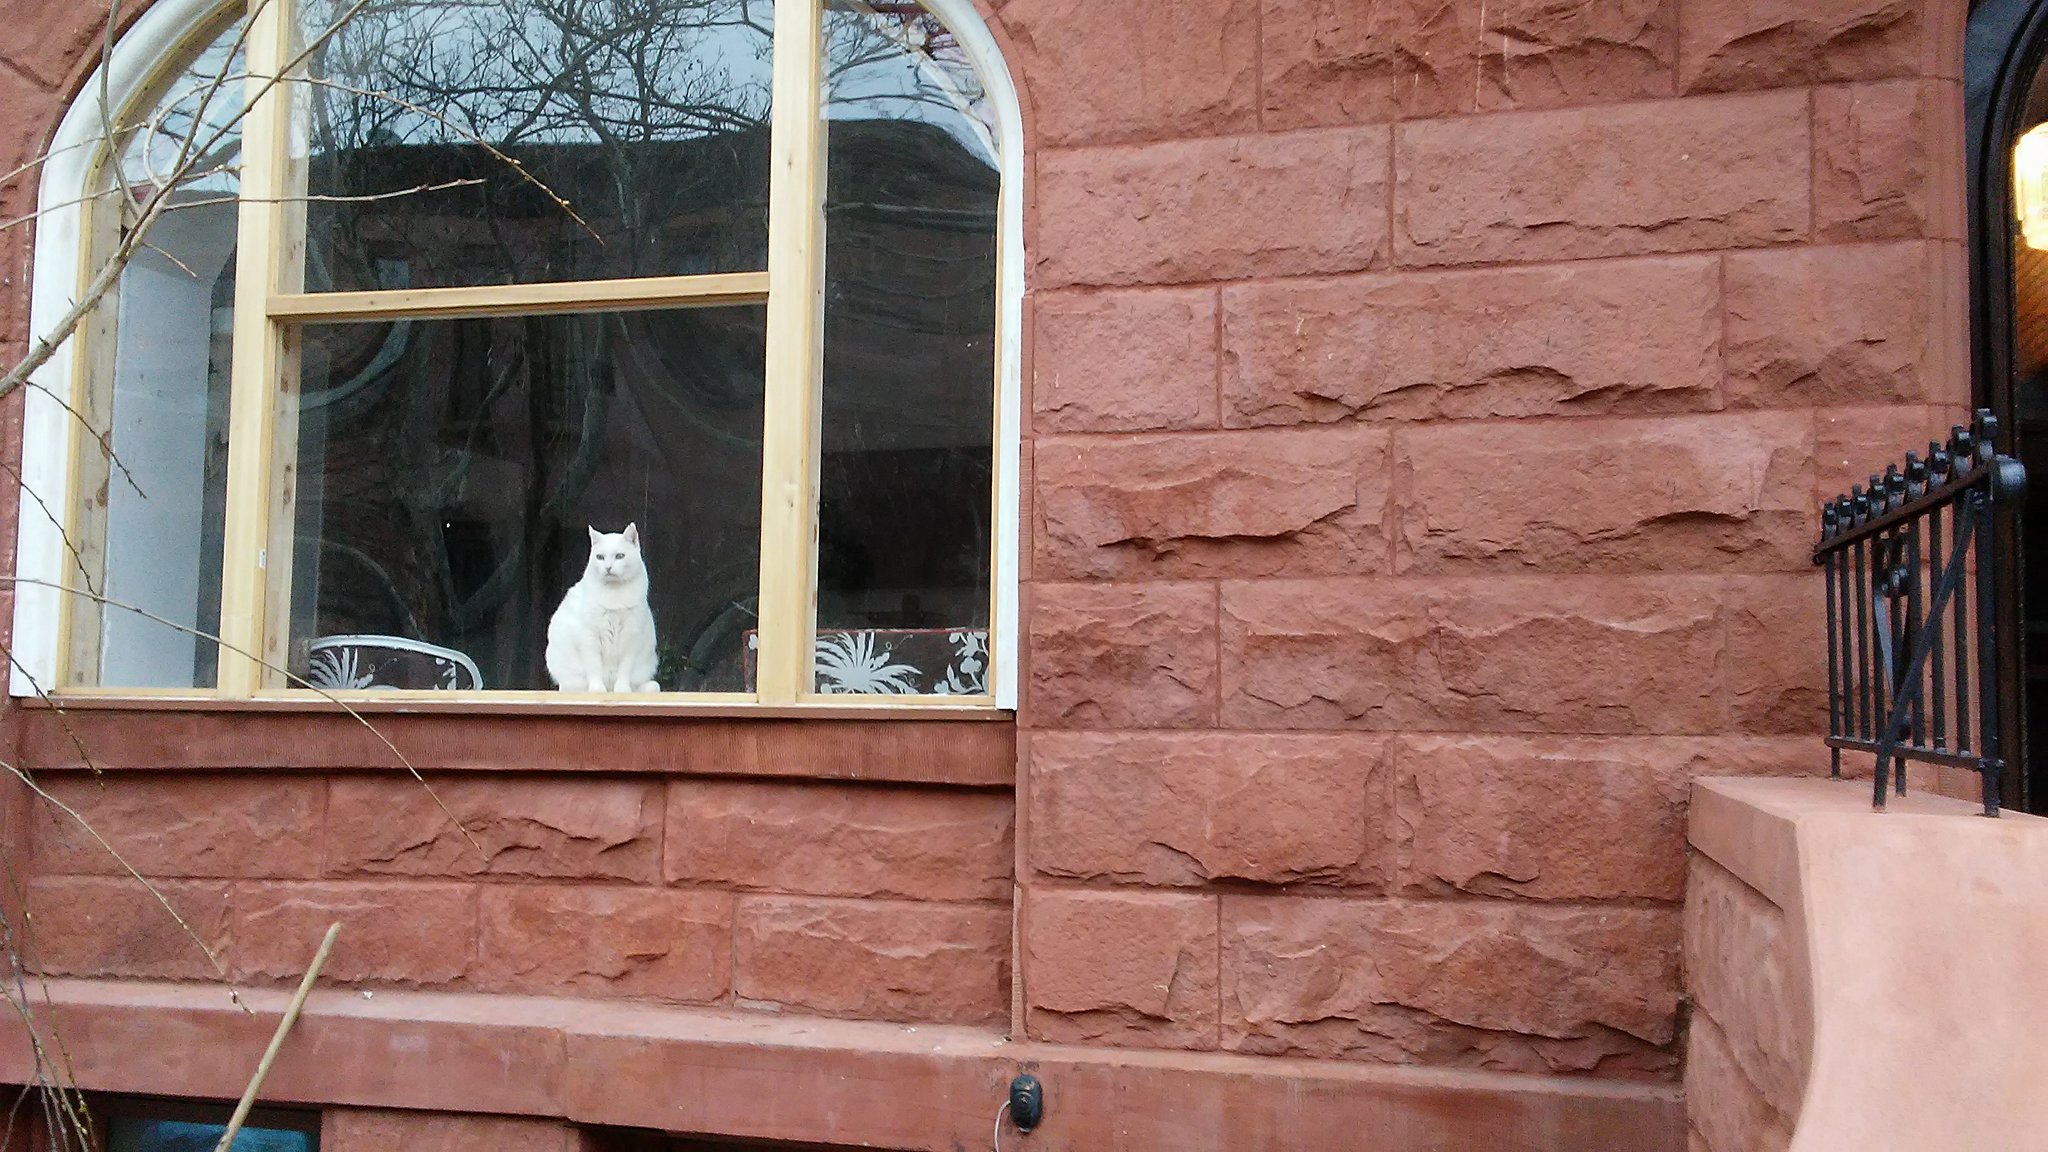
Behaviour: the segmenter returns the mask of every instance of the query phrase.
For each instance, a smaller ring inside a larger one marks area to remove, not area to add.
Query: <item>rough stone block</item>
[[[1211,583],[1104,585],[1046,583],[1035,587],[1030,614],[1030,702],[1035,721],[1042,726],[1102,728],[1200,727],[1215,724],[1217,683],[1216,590]]]
[[[1815,413],[1816,442],[1817,500],[1846,494],[1851,484],[1866,484],[1871,473],[1881,473],[1887,463],[1903,463],[1904,452],[1911,450],[1926,458],[1930,441],[1947,442],[1952,426],[1961,421],[1961,414],[1932,406],[1897,406],[1825,410]]]
[[[476,1152],[485,1148],[498,1152],[579,1152],[576,1128],[557,1120],[330,1107],[322,1110],[321,1152]]]
[[[1929,306],[1941,270],[1930,245],[1918,241],[1892,244],[1805,248],[1774,252],[1740,253],[1726,256],[1726,389],[1731,403],[1746,406],[1841,406],[1920,402],[1930,398],[1933,387],[1927,372],[1931,316]]]
[[[9,36],[0,56],[44,88],[59,89],[88,61],[98,61],[108,9],[104,4],[59,3],[11,5],[8,19]],[[132,20],[133,9],[123,15]]]
[[[1679,79],[1681,92],[1705,92],[1800,85],[1911,74],[1921,63],[1924,7],[1909,0],[1686,0],[1679,43]]]
[[[1385,262],[1387,232],[1388,129],[1370,128],[1172,142],[1134,148],[1101,148],[1049,152],[1038,159],[1035,282],[1040,289],[1067,286],[1195,283],[1238,278],[1361,271]]]
[[[1691,779],[1701,775],[1807,775],[1826,771],[1826,753],[1807,738],[1618,738],[1474,736],[1404,736],[1393,744],[1395,826],[1403,832],[1400,854],[1404,887],[1421,895],[1468,894],[1558,900],[1680,900],[1686,883],[1686,821]]]
[[[321,869],[321,814],[326,786],[322,780],[211,776],[107,775],[43,775],[42,788],[78,815],[77,820],[46,801],[33,801],[34,861],[39,873],[129,875],[122,862],[149,877],[314,878]]]
[[[1935,177],[1929,162],[1931,105],[1945,98],[1960,100],[1950,85],[1916,79],[1815,89],[1814,96],[1814,201],[1816,239],[1827,241],[1862,241],[1923,236],[1933,225]]]
[[[1677,913],[1637,908],[1560,908],[1508,903],[1224,897],[1222,1046],[1239,1052],[1640,1078],[1674,1075],[1679,970]]]
[[[1032,399],[1039,432],[1152,431],[1215,427],[1218,407],[1216,385],[1217,306],[1213,288],[1088,293],[1051,293],[1037,298],[1034,310],[1035,333]]]
[[[1224,289],[1223,421],[1230,426],[1334,422],[1352,419],[1423,419],[1712,410],[1720,407],[1720,268],[1713,257],[1669,257],[1540,268],[1384,275],[1234,286]]]
[[[1711,1016],[1695,1012],[1688,1030],[1685,1088],[1686,1111],[1693,1147],[1701,1152],[1781,1152],[1790,1147],[1793,1127],[1790,1116],[1773,1108],[1735,1062],[1724,1035]]]
[[[1224,724],[1244,728],[1356,728],[1403,731],[1505,731],[1639,734],[1722,731],[1725,713],[1716,678],[1725,635],[1721,590],[1710,580],[1693,577],[1526,577],[1509,580],[1374,581],[1345,580],[1226,583],[1221,590]]]
[[[29,77],[0,64],[0,220],[10,220],[32,213],[40,180],[40,168],[15,173],[42,151],[63,104],[60,98],[36,85]],[[68,5],[41,6],[41,12],[55,13],[70,9]],[[18,226],[0,234],[30,232],[32,226]]]
[[[1807,733],[1819,738],[1827,726],[1825,599],[1824,582],[1812,571],[1806,573],[1731,577],[1727,586],[1725,611],[1727,638],[1723,667],[1733,729],[1751,733]]]
[[[1537,0],[1458,0],[1449,4],[1408,0],[1363,6],[1335,0],[1266,0],[1262,17],[1265,119],[1268,129],[1377,122],[1485,110],[1552,107],[1670,96],[1674,88],[1677,0],[1620,0],[1614,3],[1565,5]]]
[[[1027,894],[1023,923],[1027,1027],[1030,1038],[1062,1043],[1104,1044],[1133,1047],[1209,1049],[1215,1047],[1218,1003],[1217,905],[1211,896],[1037,890]]]
[[[27,351],[28,289],[30,278],[30,228],[23,227],[0,233],[0,299],[7,303],[0,310],[0,363],[17,364]],[[0,399],[0,448],[8,453],[7,459],[20,461],[24,390],[18,390],[16,395]],[[25,196],[18,204],[10,205],[7,200],[7,189],[0,186],[0,210],[23,216],[33,209],[33,199]],[[15,515],[10,513],[1,527],[7,548],[14,548],[18,529]],[[13,591],[10,587],[6,592],[10,615]]]
[[[1473,43],[1479,44],[1480,110],[1574,106],[1668,96],[1674,93],[1680,0],[1613,0],[1597,4],[1561,4],[1551,0],[1490,0],[1477,6],[1484,15]]]
[[[236,975],[241,979],[295,981],[303,975],[329,926],[338,921],[343,925],[321,978],[330,982],[441,986],[459,979],[470,969],[477,949],[477,893],[473,885],[429,882],[238,884],[234,899]]]
[[[1808,1032],[1793,994],[1797,957],[1786,912],[1711,859],[1695,854],[1687,883],[1683,923],[1684,961],[1688,991],[1698,1011],[1714,1018],[1720,1054],[1771,1110],[1796,1116],[1805,1083]]]
[[[503,885],[482,888],[478,958],[470,983],[487,990],[546,995],[581,994],[634,997],[684,1003],[707,1003],[724,999],[731,986],[733,897],[727,893],[678,891],[615,886],[544,886]]]
[[[1036,444],[1039,575],[1158,578],[1378,572],[1387,568],[1387,545],[1383,523],[1388,488],[1386,432],[1368,429],[1313,429],[1158,435],[1126,438],[1040,439]]]
[[[661,787],[658,783],[618,779],[547,779],[496,777],[432,781],[433,795],[416,780],[395,776],[338,778],[331,782],[328,815],[328,872],[335,876],[370,874],[469,876],[483,874],[550,878],[655,881],[659,871]]]
[[[226,972],[209,961],[208,950],[225,966],[230,960],[229,886],[224,882],[171,880],[153,883],[155,893],[131,876],[111,877],[44,876],[29,880],[26,907],[29,923],[21,944],[26,968],[47,975],[199,980],[220,980]]]
[[[1397,456],[1403,570],[1452,571],[1478,567],[1549,571],[1699,570],[1725,568],[1808,572],[1814,528],[1814,449],[1812,424],[1775,413],[1641,419],[1432,425],[1403,432]]]
[[[1158,886],[1196,886],[1215,880],[1378,887],[1387,881],[1383,740],[1357,735],[1108,734],[1040,732],[1030,741],[1031,863],[1039,873],[1065,878]]]
[[[1316,125],[1381,123],[1399,119],[1472,111],[1478,88],[1475,20],[1464,3],[1417,3],[1410,0],[1361,5],[1335,0],[1264,0],[1261,23],[1264,112],[1268,127],[1282,129]]]
[[[1015,69],[1030,85],[1035,126],[1042,143],[1056,145],[1207,135],[1250,130],[1256,124],[1257,55],[1257,0],[1230,0],[1202,5],[1104,4],[1081,0],[1011,0],[1002,10],[1002,23],[1016,49]]]
[[[1011,910],[1005,905],[983,905],[745,897],[740,900],[735,943],[737,995],[750,1006],[769,1004],[783,1010],[861,1019],[984,1025],[1008,1018]]]
[[[1804,239],[1810,220],[1810,123],[1804,91],[1699,100],[1678,100],[1403,124],[1396,129],[1395,260],[1404,266],[1523,262],[1759,246]]]
[[[1007,898],[1012,889],[1014,815],[1009,794],[855,785],[801,784],[680,779],[670,784],[664,872],[669,882],[806,895],[970,900]]]

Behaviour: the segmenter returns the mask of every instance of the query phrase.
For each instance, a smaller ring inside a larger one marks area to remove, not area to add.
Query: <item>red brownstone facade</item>
[[[915,1149],[985,1148],[1003,1084],[1027,1067],[1047,1083],[1049,1122],[1021,1148],[1684,1148],[1681,918],[1688,781],[1701,774],[1800,774],[1824,768],[1821,591],[1808,559],[1818,501],[1939,428],[1967,401],[1960,80],[1963,0],[1507,0],[1364,4],[1325,0],[1009,0],[982,6],[1027,104],[1023,699],[1013,720],[965,721],[391,717],[387,727],[482,850],[353,722],[330,714],[8,709],[15,755],[154,880],[249,997],[294,984],[326,923],[345,924],[298,1053],[279,1067],[277,1101],[326,1108],[327,1148],[574,1148],[588,1124]],[[16,794],[7,841],[87,1088],[232,1099],[272,1025],[230,1008],[208,957],[75,824]],[[18,0],[0,28],[0,172],[34,155],[98,56],[95,4]],[[23,349],[28,245],[22,229],[0,234],[0,359]],[[0,185],[0,218],[32,209],[32,180]],[[188,1047],[179,1064],[142,1058],[155,1035]],[[18,458],[18,402],[11,399],[3,455]]]

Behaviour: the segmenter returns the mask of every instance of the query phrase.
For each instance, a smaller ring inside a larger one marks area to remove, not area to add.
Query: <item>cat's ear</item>
[[[590,541],[594,547],[599,541],[600,537],[600,533],[592,526],[587,525]]]
[[[626,540],[637,547],[640,541],[636,523],[629,523],[624,530],[623,535]]]

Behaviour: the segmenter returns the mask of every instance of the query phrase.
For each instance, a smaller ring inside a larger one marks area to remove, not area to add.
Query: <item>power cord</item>
[[[1011,1106],[1009,1101],[1005,1100],[998,1110],[992,1137],[993,1152],[1001,1152],[1000,1137],[1001,1126],[1004,1118],[1009,1111]]]

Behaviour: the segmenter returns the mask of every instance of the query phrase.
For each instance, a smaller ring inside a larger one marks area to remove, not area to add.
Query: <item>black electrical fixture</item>
[[[1009,1117],[1021,1132],[1029,1133],[1042,1121],[1044,1112],[1044,1099],[1042,1083],[1030,1073],[1021,1073],[1012,1080],[1009,1087]]]

